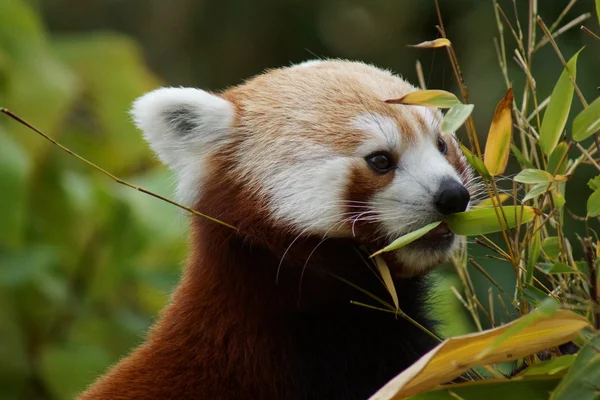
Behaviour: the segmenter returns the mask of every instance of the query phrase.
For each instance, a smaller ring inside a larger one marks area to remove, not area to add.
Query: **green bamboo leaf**
[[[599,215],[600,215],[600,189],[595,190],[590,196],[587,201],[587,216],[590,217],[595,217]]]
[[[600,25],[600,0],[595,0],[595,5],[597,16],[598,22]]]
[[[560,250],[559,239],[556,235],[552,237],[545,238],[542,244],[542,249],[548,258],[553,259],[559,258]]]
[[[523,199],[524,203],[526,201],[537,197],[544,193],[553,188],[553,184],[544,183],[540,183],[533,186]]]
[[[532,284],[535,269],[541,250],[541,237],[540,222],[539,217],[535,219],[534,226],[534,235],[528,246],[528,254],[526,276],[526,284]]]
[[[550,377],[544,376],[529,376],[518,379],[492,379],[471,381],[464,383],[448,385],[444,385],[426,392],[410,397],[410,400],[471,400],[475,399],[498,400],[547,400],[549,392],[553,390],[560,382],[561,377],[558,374]]]
[[[566,155],[569,149],[569,144],[565,141],[561,141],[556,147],[549,157],[548,164],[546,169],[549,173],[553,175],[562,174],[566,171],[568,159]]]
[[[594,191],[600,189],[600,175],[597,176],[593,178],[588,181],[588,187],[592,190]]]
[[[540,265],[540,269],[547,274],[564,274],[562,273],[571,274],[581,274],[581,271],[572,268],[565,264],[561,263],[544,263]]]
[[[371,255],[373,257],[385,252],[387,252],[399,249],[407,245],[420,238],[433,229],[439,225],[442,221],[436,221],[438,222],[431,223],[421,228],[409,233],[402,236],[395,240],[389,245]]]
[[[474,107],[474,104],[457,104],[452,106],[449,111],[445,115],[441,125],[441,131],[445,133],[451,133],[456,131],[459,127],[463,125],[472,112]]]
[[[535,167],[533,163],[526,158],[518,148],[518,147],[513,144],[511,144],[511,150],[521,165],[527,168],[530,168],[535,169]]]
[[[558,373],[566,370],[572,366],[578,355],[563,355],[565,356],[558,357],[554,359],[541,362],[532,365],[527,368],[517,376],[527,376],[554,375]]]
[[[491,177],[483,161],[479,158],[473,153],[465,146],[461,142],[460,146],[467,160],[472,167],[482,176],[487,178]]]
[[[553,176],[548,172],[537,169],[525,169],[515,176],[514,180],[521,183],[531,184],[535,184],[539,183],[548,182],[548,183],[553,181]]]
[[[500,215],[502,222],[499,222],[495,208],[477,208],[467,211],[449,215],[445,220],[452,231],[457,234],[467,236],[472,236],[492,233],[517,226],[520,222],[522,224],[532,221],[536,214],[535,209],[527,206],[501,206],[509,226],[505,225],[500,209],[497,210]]]
[[[574,141],[581,141],[587,138],[599,130],[600,130],[600,97],[577,115],[574,120],[572,133]]]
[[[384,102],[391,104],[403,104],[414,105],[429,106],[441,108],[450,108],[457,104],[461,104],[457,97],[453,94],[449,92],[441,90],[416,90],[405,95],[400,98],[387,100]]]
[[[565,378],[561,383],[552,393],[550,400],[571,400],[575,399],[580,400],[597,400],[600,389],[599,385],[600,379],[600,354],[596,354],[580,371],[571,379]]]
[[[570,109],[574,90],[574,87],[570,80],[571,76],[575,81],[576,77],[577,58],[581,50],[579,50],[568,62],[560,76],[554,88],[544,115],[540,132],[538,144],[544,153],[548,155],[552,153],[558,142],[566,124]]]
[[[535,307],[537,307],[541,304],[546,301],[550,301],[549,299],[555,302],[559,305],[560,304],[557,300],[550,296],[546,293],[532,285],[527,285],[522,289],[523,296],[527,302]]]

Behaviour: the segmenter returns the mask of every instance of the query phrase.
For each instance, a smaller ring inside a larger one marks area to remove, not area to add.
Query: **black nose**
[[[435,196],[435,206],[439,212],[446,215],[455,213],[465,211],[470,200],[470,195],[466,188],[459,182],[453,179],[443,179]]]

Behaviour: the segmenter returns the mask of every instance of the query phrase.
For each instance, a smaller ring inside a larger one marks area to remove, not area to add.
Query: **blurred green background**
[[[445,50],[413,50],[406,45],[437,38],[434,0],[221,0],[0,0],[0,106],[9,108],[67,146],[120,177],[167,196],[173,195],[173,176],[157,163],[128,118],[127,110],[136,96],[161,85],[186,85],[215,90],[225,88],[267,68],[282,66],[319,56],[358,59],[391,69],[416,83],[415,62],[420,58],[428,86],[457,92]],[[178,279],[186,252],[186,217],[175,207],[114,183],[5,116],[0,116],[0,399],[69,399],[139,342]],[[491,0],[441,0],[441,7],[448,33],[457,51],[475,108],[474,116],[479,134],[485,136],[495,106],[506,90],[497,62],[492,38],[497,35]],[[579,84],[588,99],[596,98],[600,79],[599,46],[575,28],[559,37],[558,43],[567,58],[585,44],[589,48],[580,56]],[[444,327],[447,334],[466,332],[474,327],[448,287],[459,283],[448,266],[440,269],[437,313],[450,322]],[[562,65],[549,45],[538,52],[534,69],[540,100],[549,95]],[[509,288],[513,281],[513,268],[486,258],[484,252],[472,246],[472,254],[500,282]],[[567,207],[582,214],[588,192],[584,183],[594,171],[584,169],[569,191]],[[540,0],[540,13],[549,25],[569,2],[565,0]],[[593,0],[579,0],[566,17],[565,22],[593,9]],[[487,299],[488,282],[476,271],[472,275],[482,299]],[[524,82],[514,62],[508,63],[518,92]],[[518,0],[521,22],[525,26],[527,1]],[[510,59],[514,42],[506,33]],[[585,24],[599,32],[594,17]],[[505,10],[512,11],[512,1],[504,1]],[[567,229],[582,229],[575,223]]]

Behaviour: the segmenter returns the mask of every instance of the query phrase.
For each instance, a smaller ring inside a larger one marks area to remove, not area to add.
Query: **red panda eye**
[[[376,172],[381,173],[385,173],[389,171],[394,168],[394,164],[390,155],[386,153],[377,153],[366,157],[366,161]]]
[[[439,136],[437,140],[437,146],[439,151],[443,154],[447,154],[448,150],[447,144],[441,136]]]

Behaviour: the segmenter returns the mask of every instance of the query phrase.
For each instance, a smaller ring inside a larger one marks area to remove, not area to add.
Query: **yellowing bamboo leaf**
[[[452,106],[449,111],[445,115],[441,125],[441,131],[445,133],[450,133],[454,132],[461,126],[462,126],[472,112],[474,107],[474,104],[457,104]]]
[[[589,322],[584,318],[568,310],[559,310],[551,315],[543,314],[533,318],[528,315],[501,327],[473,334],[447,339],[420,359],[406,370],[397,376],[372,396],[370,400],[380,400],[403,399],[420,393],[456,378],[472,367],[478,365],[487,365],[510,361],[562,344],[574,339],[582,329],[589,326]],[[477,357],[485,349],[496,342],[497,338],[517,325],[522,324],[521,320],[528,317],[533,320],[517,332],[504,340],[482,357]]]
[[[592,193],[588,199],[587,204],[587,216],[590,217],[595,217],[599,215],[600,215],[600,189],[598,189]]]
[[[420,238],[430,231],[442,223],[438,221],[429,224],[421,228],[400,237],[387,246],[371,255],[372,258],[382,253],[391,251],[396,250],[407,245]]]
[[[591,104],[576,116],[573,122],[573,128],[572,130],[573,140],[577,141],[581,141],[587,138],[599,130],[600,130],[600,96]]]
[[[559,209],[559,210],[563,208],[566,203],[566,200],[563,194],[558,190],[553,190],[552,193],[551,193],[554,205],[554,208]]]
[[[598,22],[600,25],[600,0],[595,0],[595,5],[597,16]]]
[[[376,255],[374,259],[379,272],[386,287],[392,298],[394,304],[397,310],[399,310],[399,304],[398,297],[392,277],[388,266],[384,259],[380,255]]]
[[[576,77],[577,58],[581,50],[579,50],[568,62],[560,76],[553,90],[543,118],[542,124],[539,135],[539,145],[543,152],[548,155],[552,153],[558,142],[566,124],[570,109],[574,91],[574,87],[570,80],[571,76],[575,81]]]
[[[513,93],[512,88],[509,88],[504,98],[498,103],[489,131],[486,143],[484,155],[484,163],[491,176],[496,176],[501,174],[505,171],[509,156],[512,137],[512,115]]]
[[[500,223],[496,214],[496,209],[491,207],[483,208],[475,208],[468,211],[452,214],[446,217],[445,221],[453,232],[460,235],[468,236],[472,236],[492,233],[511,228],[530,221],[535,217],[536,213],[534,208],[526,206],[503,206],[497,210],[500,215]],[[501,208],[506,216],[507,227],[502,216]]]
[[[451,42],[446,38],[439,38],[432,41],[427,41],[420,43],[416,45],[409,45],[410,47],[421,48],[434,48],[447,47],[451,46]]]
[[[467,160],[472,167],[482,176],[487,178],[491,177],[483,161],[479,158],[473,153],[465,146],[460,142],[460,147]]]
[[[529,184],[534,184],[546,182],[552,182],[553,178],[552,174],[548,173],[548,172],[537,169],[525,169],[515,176],[514,179],[517,182]]]
[[[486,198],[478,203],[474,208],[478,208],[493,207],[493,203],[491,198]],[[500,195],[496,197],[495,201],[496,205],[501,204],[503,204],[506,200],[510,198],[511,196],[507,194],[500,194]]]
[[[560,309],[560,303],[553,298],[550,297],[545,299],[540,305],[539,307],[530,313],[520,318],[513,323],[504,331],[500,334],[487,346],[476,355],[477,360],[478,359],[484,358],[495,350],[510,338],[516,335],[539,320],[553,315]]]
[[[457,104],[461,104],[457,97],[453,94],[449,92],[441,90],[418,90],[409,93],[400,98],[387,100],[384,102],[392,104],[402,104],[413,105],[428,106],[442,108],[450,108]]]

